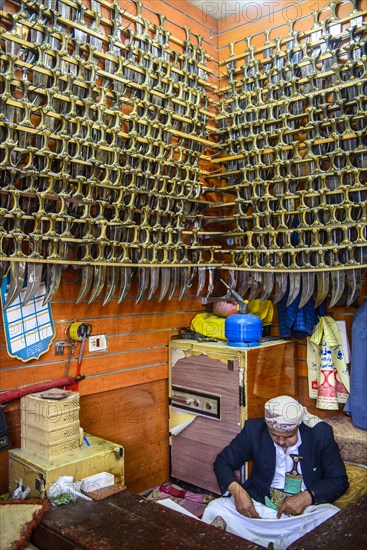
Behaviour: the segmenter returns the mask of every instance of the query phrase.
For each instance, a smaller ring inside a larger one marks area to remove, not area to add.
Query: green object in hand
[[[278,510],[278,508],[274,503],[273,501],[268,498],[270,497],[265,496],[265,505],[270,508],[276,510]]]

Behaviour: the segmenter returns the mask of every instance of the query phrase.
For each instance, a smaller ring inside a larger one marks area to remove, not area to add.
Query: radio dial
[[[186,404],[188,405],[192,405],[196,407],[198,407],[200,403],[199,402],[198,400],[190,398],[187,398],[186,400]]]

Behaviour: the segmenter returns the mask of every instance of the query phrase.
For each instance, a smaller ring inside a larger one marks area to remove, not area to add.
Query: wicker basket
[[[60,456],[66,455],[70,453],[79,448],[79,434],[77,437],[73,437],[65,440],[61,442],[52,443],[47,439],[43,442],[39,440],[26,437],[22,437],[21,444],[22,450],[27,450],[31,451],[38,456],[45,459],[51,460]],[[51,432],[43,432],[46,434],[53,433]]]
[[[26,423],[22,423],[21,428],[21,438],[34,439],[44,443],[45,441],[50,444],[54,444],[59,443],[74,437],[79,440],[80,429],[80,425],[79,420],[70,424],[66,424],[61,427],[57,426],[53,429],[47,431],[34,425]]]
[[[21,449],[31,451],[40,457],[50,460],[63,455],[70,453],[79,448],[80,441],[79,402],[79,394],[76,392],[66,392],[69,394],[65,398],[57,400],[44,398],[41,392],[25,396],[21,400]]]

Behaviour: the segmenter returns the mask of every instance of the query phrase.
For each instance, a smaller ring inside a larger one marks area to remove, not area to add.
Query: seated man
[[[344,464],[330,426],[319,418],[308,413],[307,409],[289,396],[280,396],[265,403],[265,418],[249,419],[242,430],[217,457],[214,464],[214,469],[223,497],[212,501],[204,512],[203,521],[224,528],[229,532],[266,547],[272,542],[274,548],[283,549],[340,510],[330,503],[345,493],[349,485]],[[248,460],[253,460],[252,473],[242,486],[236,479],[235,472]]]

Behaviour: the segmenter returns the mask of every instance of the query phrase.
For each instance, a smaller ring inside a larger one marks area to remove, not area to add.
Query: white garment
[[[264,547],[267,548],[270,542],[272,542],[275,550],[285,550],[290,544],[304,535],[340,511],[339,509],[331,504],[312,505],[307,507],[301,516],[291,516],[282,515],[280,519],[276,519],[277,511],[271,509],[260,503],[253,501],[256,509],[259,514],[261,519],[248,518],[244,516],[237,511],[233,497],[221,497],[210,502],[206,508],[203,515],[202,521],[210,525],[216,516],[222,517],[227,524],[226,531]]]
[[[298,449],[302,442],[302,438],[298,429],[298,438],[296,443],[292,446],[287,448],[285,453],[281,446],[274,442],[274,446],[276,450],[276,465],[275,474],[272,482],[271,487],[283,490],[285,486],[285,474],[291,471],[293,466],[293,460],[290,456],[290,454],[298,454]],[[297,466],[299,475],[302,475],[301,461],[299,461]],[[302,479],[301,491],[304,491],[306,488],[304,483]]]

